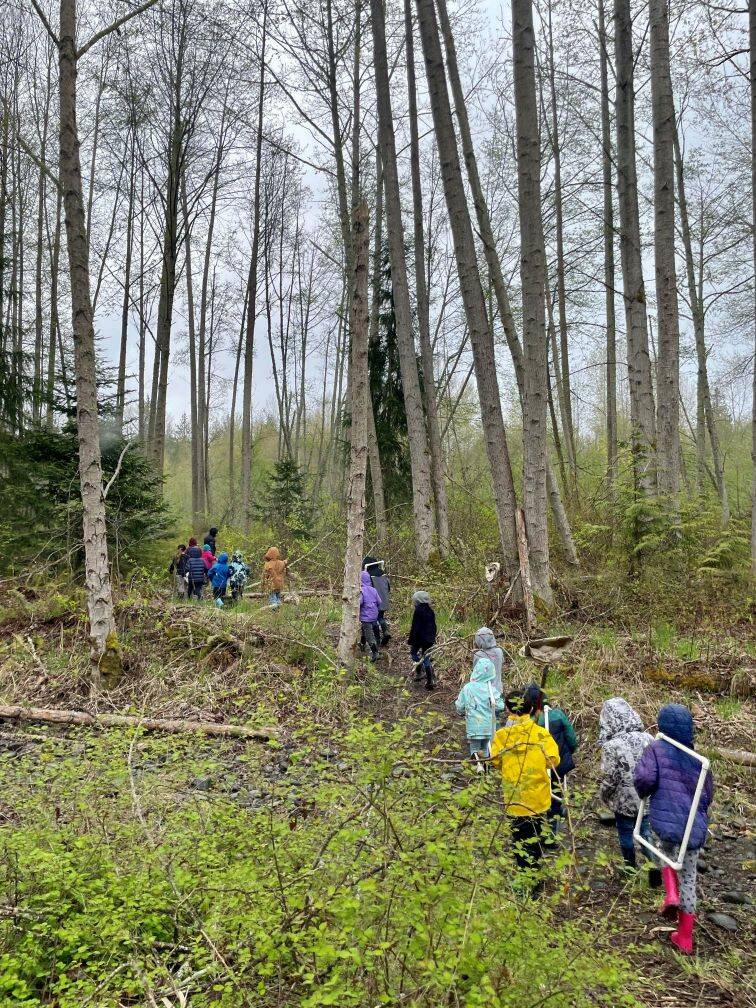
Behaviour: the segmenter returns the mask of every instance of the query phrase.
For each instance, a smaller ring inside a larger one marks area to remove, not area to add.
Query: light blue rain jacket
[[[455,702],[455,706],[458,712],[466,715],[466,730],[467,738],[493,738],[496,730],[496,712],[504,709],[504,703],[500,692],[495,686],[496,670],[491,660],[481,656],[476,662],[473,669],[470,682],[463,686]]]

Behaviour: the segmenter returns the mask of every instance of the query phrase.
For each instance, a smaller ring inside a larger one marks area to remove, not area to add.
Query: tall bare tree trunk
[[[753,274],[756,278],[756,4],[751,0],[749,4],[750,79],[751,117],[752,202]],[[751,518],[751,577],[756,580],[756,309],[754,313],[754,335],[755,339],[752,392],[752,476],[751,486],[752,503]],[[754,307],[756,308],[756,284],[754,284]]]
[[[404,0],[405,36],[410,137],[410,157],[413,203],[415,284],[420,347],[430,454],[430,461],[439,552],[443,558],[449,555],[449,525],[445,468],[437,405],[437,394],[430,333],[429,300],[425,274],[425,248],[423,203],[420,173],[420,159],[414,52],[414,36],[412,18],[412,0]]]
[[[654,223],[655,268],[658,328],[657,395],[658,464],[658,491],[665,496],[673,509],[677,508],[680,489],[679,384],[679,320],[675,255],[674,153],[675,117],[670,66],[667,0],[649,0],[651,88],[653,129]]]
[[[603,184],[603,218],[604,274],[606,328],[606,426],[607,448],[607,486],[609,498],[613,497],[617,477],[618,441],[617,429],[616,332],[615,293],[614,220],[612,177],[612,151],[608,75],[608,52],[604,10],[604,0],[598,0],[598,23],[601,93],[602,176]]]
[[[368,340],[368,266],[369,228],[367,203],[363,200],[355,206],[353,213],[353,242],[355,268],[350,283],[351,316],[353,321],[350,371],[351,375],[351,432],[349,474],[346,505],[347,529],[342,600],[342,618],[337,651],[339,662],[344,667],[350,667],[354,660],[355,647],[359,638],[360,580],[364,541],[365,513],[365,491],[367,460],[367,434],[368,364],[367,360]]]
[[[190,443],[191,465],[191,499],[192,515],[194,526],[198,527],[204,515],[203,498],[203,425],[198,402],[204,401],[204,367],[203,350],[200,351],[201,370],[198,369],[198,363],[192,253],[191,230],[188,207],[185,179],[182,172],[181,187],[181,199],[184,235],[188,341],[190,384]]]
[[[136,175],[135,168],[135,150],[136,138],[132,133],[131,141],[130,177],[126,229],[126,244],[123,283],[123,296],[121,316],[121,329],[117,378],[115,422],[119,432],[123,433],[126,393],[126,364],[128,341],[128,330],[131,301],[131,269],[132,261]]]
[[[680,225],[685,255],[687,280],[697,357],[697,455],[700,469],[705,473],[705,435],[708,430],[712,451],[712,458],[716,487],[720,503],[722,526],[727,528],[730,516],[727,490],[725,482],[722,455],[710,391],[705,334],[705,316],[703,300],[703,263],[699,264],[699,277],[696,276],[685,184],[684,164],[676,128],[674,134],[674,149],[676,165],[677,191],[680,215]]]
[[[433,525],[433,492],[431,478],[430,456],[413,335],[412,316],[406,265],[397,162],[385,34],[385,26],[382,0],[371,0],[372,27],[381,159],[383,169],[387,228],[397,339],[412,472],[413,509],[416,557],[421,564],[426,563],[432,547]]]
[[[620,246],[627,339],[627,351],[631,414],[633,463],[636,487],[646,495],[655,496],[657,487],[656,452],[656,429],[646,309],[645,285],[643,280],[636,165],[634,105],[634,61],[630,0],[614,0],[614,19],[616,78],[617,179],[620,228]]]
[[[44,324],[42,294],[43,275],[42,270],[44,244],[43,239],[45,216],[46,184],[46,165],[49,110],[46,101],[42,115],[42,126],[37,200],[37,241],[35,271],[35,332],[33,369],[33,392],[32,397],[33,421],[40,422],[42,414],[43,388],[43,359],[44,351],[43,328]],[[47,86],[47,95],[50,90],[50,67],[48,61]]]
[[[446,62],[460,134],[464,159],[476,214],[476,218],[500,318],[512,359],[521,405],[524,394],[524,371],[522,350],[499,257],[489,211],[479,174],[466,105],[458,68],[454,38],[447,12],[445,0],[438,0],[437,6],[446,54]],[[569,563],[577,565],[578,559],[558,485],[549,463],[548,475],[550,500],[565,556]]]
[[[370,312],[369,335],[369,345],[376,345],[379,334],[380,297],[380,283],[382,248],[383,182],[379,148],[376,148],[376,189],[374,243],[372,261],[372,300]],[[379,543],[385,543],[387,536],[387,524],[384,485],[372,398],[369,393],[367,403],[368,449],[370,472],[376,527],[376,536]]]
[[[86,588],[93,662],[93,687],[99,687],[99,662],[115,632],[112,591],[109,567],[99,433],[94,324],[90,288],[87,231],[85,220],[76,105],[77,54],[76,49],[76,0],[60,0],[59,57],[60,123],[59,169],[64,201],[75,355],[77,432],[79,449],[79,467],[83,514]]]
[[[60,329],[58,309],[59,277],[62,212],[63,193],[60,187],[57,192],[55,226],[52,238],[50,269],[50,294],[47,369],[45,398],[46,402],[46,424],[49,428],[53,423],[55,398],[56,356],[56,347]]]
[[[461,171],[433,0],[416,0],[416,4],[444,191],[449,215],[461,292],[472,345],[486,451],[489,465],[505,571],[512,580],[516,577],[519,569],[515,520],[516,500],[497,377],[493,337],[488,321],[483,290],[478,269],[475,245]]]
[[[547,514],[547,351],[543,296],[545,276],[545,260],[541,211],[540,172],[540,145],[535,80],[535,43],[531,0],[512,0],[514,87],[517,128],[517,151],[523,311],[524,396],[523,401],[523,475],[524,501],[533,591],[548,607],[553,601],[550,578]]]

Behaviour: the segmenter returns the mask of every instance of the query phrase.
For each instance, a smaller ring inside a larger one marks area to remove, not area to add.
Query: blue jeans
[[[274,608],[278,608],[281,604],[281,595],[279,591],[274,591],[269,593],[269,605]]]
[[[633,835],[636,819],[635,815],[631,816],[615,813],[615,822],[621,851],[626,862],[635,865],[635,846]],[[650,843],[653,843],[649,819],[646,814],[641,821],[640,835]],[[642,847],[643,853],[647,860],[654,860],[646,848]]]
[[[491,739],[487,737],[485,738],[467,738],[467,740],[471,757],[476,753],[480,753],[482,757],[487,758],[489,754]]]
[[[424,671],[426,680],[426,684],[430,685],[433,681],[433,668],[431,658],[420,649],[414,646],[410,648],[412,661],[417,665],[422,661],[422,665],[416,668],[415,673],[415,680],[421,680]]]

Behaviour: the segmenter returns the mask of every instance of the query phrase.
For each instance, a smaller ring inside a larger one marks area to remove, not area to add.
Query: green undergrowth
[[[547,896],[537,904],[517,885],[507,850],[507,833],[494,782],[472,778],[460,789],[419,751],[414,741],[424,725],[410,721],[387,728],[356,720],[336,739],[313,723],[301,725],[282,773],[280,750],[172,739],[135,739],[116,732],[90,737],[72,754],[57,750],[71,744],[52,740],[29,755],[4,759],[5,791],[14,794],[17,822],[0,833],[0,894],[5,910],[0,928],[0,1005],[17,1008],[143,1005],[183,992],[194,1006],[273,1006],[462,1005],[472,1008],[550,1004],[572,1008],[601,1004],[632,1005],[628,968],[612,949],[613,935],[604,922],[591,934],[570,920],[564,862],[557,862]]]

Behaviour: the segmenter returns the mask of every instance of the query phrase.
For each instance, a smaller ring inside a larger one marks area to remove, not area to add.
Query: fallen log
[[[756,768],[756,753],[752,753],[747,751],[729,749],[717,747],[713,747],[704,751],[706,751],[716,758],[751,768]]]
[[[269,727],[256,728],[240,725],[183,719],[165,719],[106,713],[93,714],[83,711],[24,707],[19,705],[9,706],[0,705],[0,719],[82,726],[105,727],[132,727],[152,731],[159,731],[171,733],[198,733],[212,736],[246,738],[262,741],[267,741],[277,736],[277,729]]]

